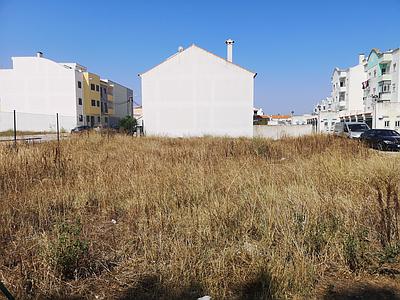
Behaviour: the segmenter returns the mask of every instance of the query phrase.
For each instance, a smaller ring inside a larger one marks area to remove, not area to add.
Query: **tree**
[[[125,117],[119,121],[119,125],[120,129],[125,130],[123,131],[131,132],[135,131],[135,129],[137,124],[137,120],[131,116],[127,116]]]

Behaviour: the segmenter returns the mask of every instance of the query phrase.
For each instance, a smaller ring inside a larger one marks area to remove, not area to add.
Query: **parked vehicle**
[[[82,125],[84,126],[78,126],[72,129],[71,132],[72,133],[78,133],[87,131],[91,130],[91,127],[86,125]]]
[[[400,151],[400,135],[397,131],[388,129],[371,129],[361,134],[360,140],[364,142],[371,147],[382,151],[386,150],[395,151]]]
[[[335,124],[334,131],[334,135],[350,138],[360,138],[361,134],[366,131],[370,129],[366,123],[362,122],[340,122]]]

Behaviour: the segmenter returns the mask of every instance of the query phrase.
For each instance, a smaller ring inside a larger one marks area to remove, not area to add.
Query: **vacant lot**
[[[316,136],[276,141],[239,139],[164,139],[115,136],[110,137],[93,134],[62,141],[59,150],[54,142],[30,146],[20,146],[17,150],[0,144],[0,279],[18,298],[159,299],[194,299],[207,294],[216,299],[338,298],[342,295],[374,294],[395,297],[396,278],[400,272],[398,261],[400,250],[400,209],[399,200],[400,158],[396,155],[385,155],[366,149],[356,142],[324,136]]]

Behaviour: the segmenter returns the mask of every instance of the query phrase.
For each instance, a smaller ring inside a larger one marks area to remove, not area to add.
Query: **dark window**
[[[78,81],[78,88],[81,88],[82,86],[82,85],[81,81]]]
[[[97,107],[100,107],[100,101],[97,101]]]
[[[96,104],[96,100],[91,100],[91,106],[94,106],[95,108]]]
[[[99,117],[97,118],[99,123],[101,120],[100,116],[97,116]]]
[[[365,124],[349,124],[348,127],[351,131],[359,132],[361,131],[365,131],[369,129],[367,125]]]
[[[81,115],[79,115],[79,122],[82,122],[83,120],[83,116]]]
[[[90,123],[90,116],[86,116],[86,119],[87,123]]]
[[[82,98],[79,98],[78,100],[78,104],[81,105],[82,105]]]
[[[96,85],[96,91],[99,92],[99,85]]]
[[[91,84],[91,90],[93,90],[94,92],[95,88],[95,84]]]
[[[105,122],[108,123],[108,117],[105,117]]]

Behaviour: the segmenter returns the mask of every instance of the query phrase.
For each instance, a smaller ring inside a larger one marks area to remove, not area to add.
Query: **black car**
[[[360,139],[371,147],[379,150],[383,150],[400,151],[400,135],[397,131],[388,129],[370,129],[361,134]]]
[[[91,130],[91,127],[89,126],[84,125],[82,126],[78,126],[72,129],[71,132],[72,133],[78,133],[87,131]]]

